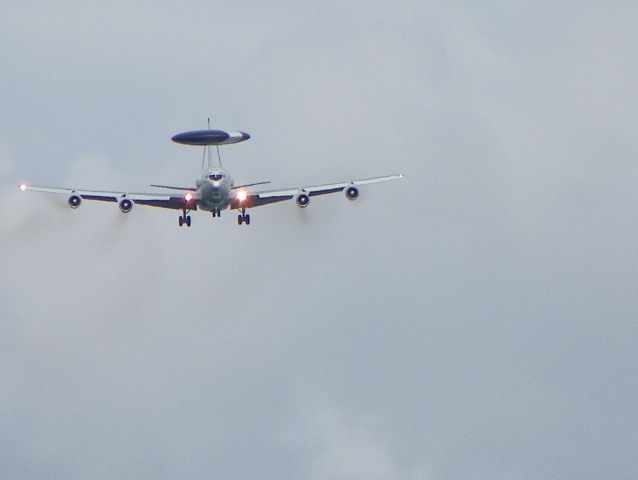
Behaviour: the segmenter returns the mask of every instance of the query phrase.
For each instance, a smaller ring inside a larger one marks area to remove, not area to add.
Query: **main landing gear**
[[[218,208],[214,208],[211,210],[212,216],[213,217],[218,217],[218,219],[221,215],[221,210]]]
[[[250,215],[245,213],[245,208],[241,209],[242,214],[238,215],[237,222],[238,220],[238,225],[242,225],[244,223],[247,225],[251,224],[250,223]]]
[[[187,228],[191,226],[191,218],[187,213],[186,209],[182,209],[183,213],[179,218],[178,221],[180,227],[186,224]]]

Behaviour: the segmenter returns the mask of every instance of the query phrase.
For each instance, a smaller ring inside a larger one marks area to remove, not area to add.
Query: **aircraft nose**
[[[251,138],[249,134],[245,132],[239,132],[242,134],[242,138],[243,140],[247,140]]]

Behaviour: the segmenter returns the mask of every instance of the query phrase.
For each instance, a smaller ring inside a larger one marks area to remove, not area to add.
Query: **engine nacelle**
[[[81,197],[75,194],[74,194],[69,197],[68,202],[69,206],[74,209],[78,208],[80,206],[81,202]]]
[[[358,188],[352,185],[345,189],[345,194],[347,199],[352,201],[356,200],[359,196],[359,192]]]
[[[301,193],[297,195],[296,200],[297,205],[301,208],[303,208],[307,207],[310,201],[309,195],[305,193]]]
[[[121,212],[126,213],[130,212],[131,211],[133,207],[133,203],[130,199],[126,198],[122,198],[124,199],[120,200],[118,205]]]

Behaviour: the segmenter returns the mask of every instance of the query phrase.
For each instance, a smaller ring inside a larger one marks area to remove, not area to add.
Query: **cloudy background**
[[[0,477],[8,479],[455,479],[636,478],[638,474],[638,227],[637,5],[633,2],[535,2],[524,1],[480,2],[145,2],[5,2],[0,3],[0,422]],[[251,132],[251,141],[222,149],[225,166],[242,182],[270,179],[279,187],[404,172],[405,181],[368,187],[354,204],[339,196],[315,199],[305,211],[290,203],[253,210],[251,227],[240,227],[228,211],[219,221],[195,212],[192,229],[177,228],[177,212],[137,207],[125,217],[114,205],[85,203],[73,212],[63,198],[16,191],[19,183],[144,191],[149,183],[189,184],[199,173],[201,152],[169,142],[175,132],[204,127],[208,115],[217,127]]]

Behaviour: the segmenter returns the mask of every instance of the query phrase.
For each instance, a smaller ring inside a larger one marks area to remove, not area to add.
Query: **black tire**
[[[250,216],[251,215],[247,214],[245,216],[245,221],[246,225],[250,225]]]
[[[242,215],[238,215],[237,219],[238,223],[238,225],[242,225],[243,221],[243,217]]]
[[[184,220],[182,216],[180,216],[178,220],[179,226],[182,227],[184,222]]]
[[[191,217],[189,216],[187,216],[185,220],[185,222],[188,228],[189,227],[191,226]]]

